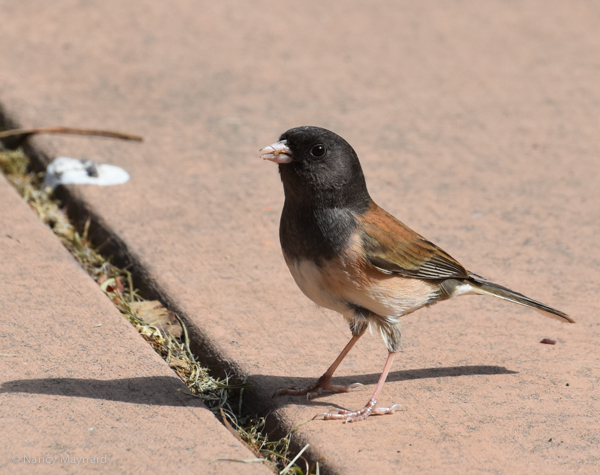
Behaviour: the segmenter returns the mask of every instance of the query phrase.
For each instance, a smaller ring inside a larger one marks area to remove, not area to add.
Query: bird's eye
[[[319,158],[323,157],[326,153],[327,151],[326,147],[322,144],[318,144],[314,146],[311,148],[310,153],[313,157]]]

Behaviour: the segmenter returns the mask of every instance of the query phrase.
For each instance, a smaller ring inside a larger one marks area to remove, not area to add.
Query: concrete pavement
[[[374,200],[474,271],[569,313],[578,324],[567,326],[497,300],[465,297],[417,313],[404,320],[404,347],[382,393],[381,404],[402,402],[407,410],[390,417],[375,417],[354,426],[315,420],[299,429],[298,444],[310,443],[312,459],[324,456],[329,473],[597,473],[598,466],[599,305],[596,296],[600,273],[600,189],[597,176],[600,141],[599,45],[600,11],[589,2],[396,2],[229,2],[83,2],[68,0],[46,3],[4,0],[1,4],[3,42],[0,99],[5,114],[24,126],[69,125],[114,129],[144,135],[143,145],[84,138],[37,137],[31,142],[47,156],[85,157],[124,167],[133,177],[127,185],[110,188],[70,188],[106,228],[125,243],[160,293],[187,319],[196,338],[210,342],[211,358],[225,361],[256,385],[250,403],[255,411],[270,412],[288,429],[325,409],[362,407],[383,365],[385,350],[378,338],[365,336],[340,368],[338,381],[366,383],[368,392],[326,396],[310,402],[297,398],[269,399],[277,387],[302,384],[319,377],[350,336],[339,315],[316,309],[296,288],[279,253],[277,230],[283,195],[275,167],[259,160],[256,151],[290,127],[306,124],[324,126],[344,136],[359,153]],[[539,344],[544,337],[558,340],[555,346]]]
[[[0,473],[20,474],[45,473],[152,473],[174,471],[182,473],[239,473],[240,467],[237,462],[211,461],[218,458],[247,459],[257,457],[235,438],[200,401],[180,393],[187,387],[124,318],[46,226],[42,224],[12,187],[0,175],[0,431],[2,442],[0,449]],[[244,465],[244,472],[265,474],[273,472],[258,464]]]

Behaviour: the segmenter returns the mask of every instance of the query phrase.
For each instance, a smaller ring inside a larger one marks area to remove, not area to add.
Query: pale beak
[[[287,140],[283,140],[265,147],[260,150],[261,156],[264,160],[269,160],[278,163],[283,164],[287,164],[292,162],[292,158],[293,156],[292,152],[287,145]]]

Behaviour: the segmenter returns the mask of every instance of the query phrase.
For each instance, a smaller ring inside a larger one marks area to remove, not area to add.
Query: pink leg
[[[336,420],[345,419],[345,423],[360,421],[366,419],[369,415],[374,414],[380,415],[393,413],[403,405],[399,404],[395,404],[388,408],[375,408],[378,395],[384,384],[396,353],[390,352],[389,353],[381,375],[372,397],[363,408],[357,411],[351,411],[343,410],[332,413],[324,413],[318,414],[314,417],[316,418],[322,415],[324,420]]]
[[[358,383],[354,383],[347,386],[339,386],[330,384],[330,381],[334,373],[342,361],[361,336],[353,336],[352,338],[333,363],[314,385],[306,388],[295,388],[281,389],[275,392],[274,397],[282,395],[306,395],[308,400],[321,395],[324,391],[343,392],[349,392],[350,390],[364,385]]]

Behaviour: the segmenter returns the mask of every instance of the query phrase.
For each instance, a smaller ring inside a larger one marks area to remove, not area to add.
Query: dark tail
[[[490,295],[519,304],[531,308],[548,317],[565,322],[574,323],[576,322],[566,314],[532,299],[526,296],[494,283],[488,282],[472,274],[468,281],[473,288],[473,292],[486,295]]]

